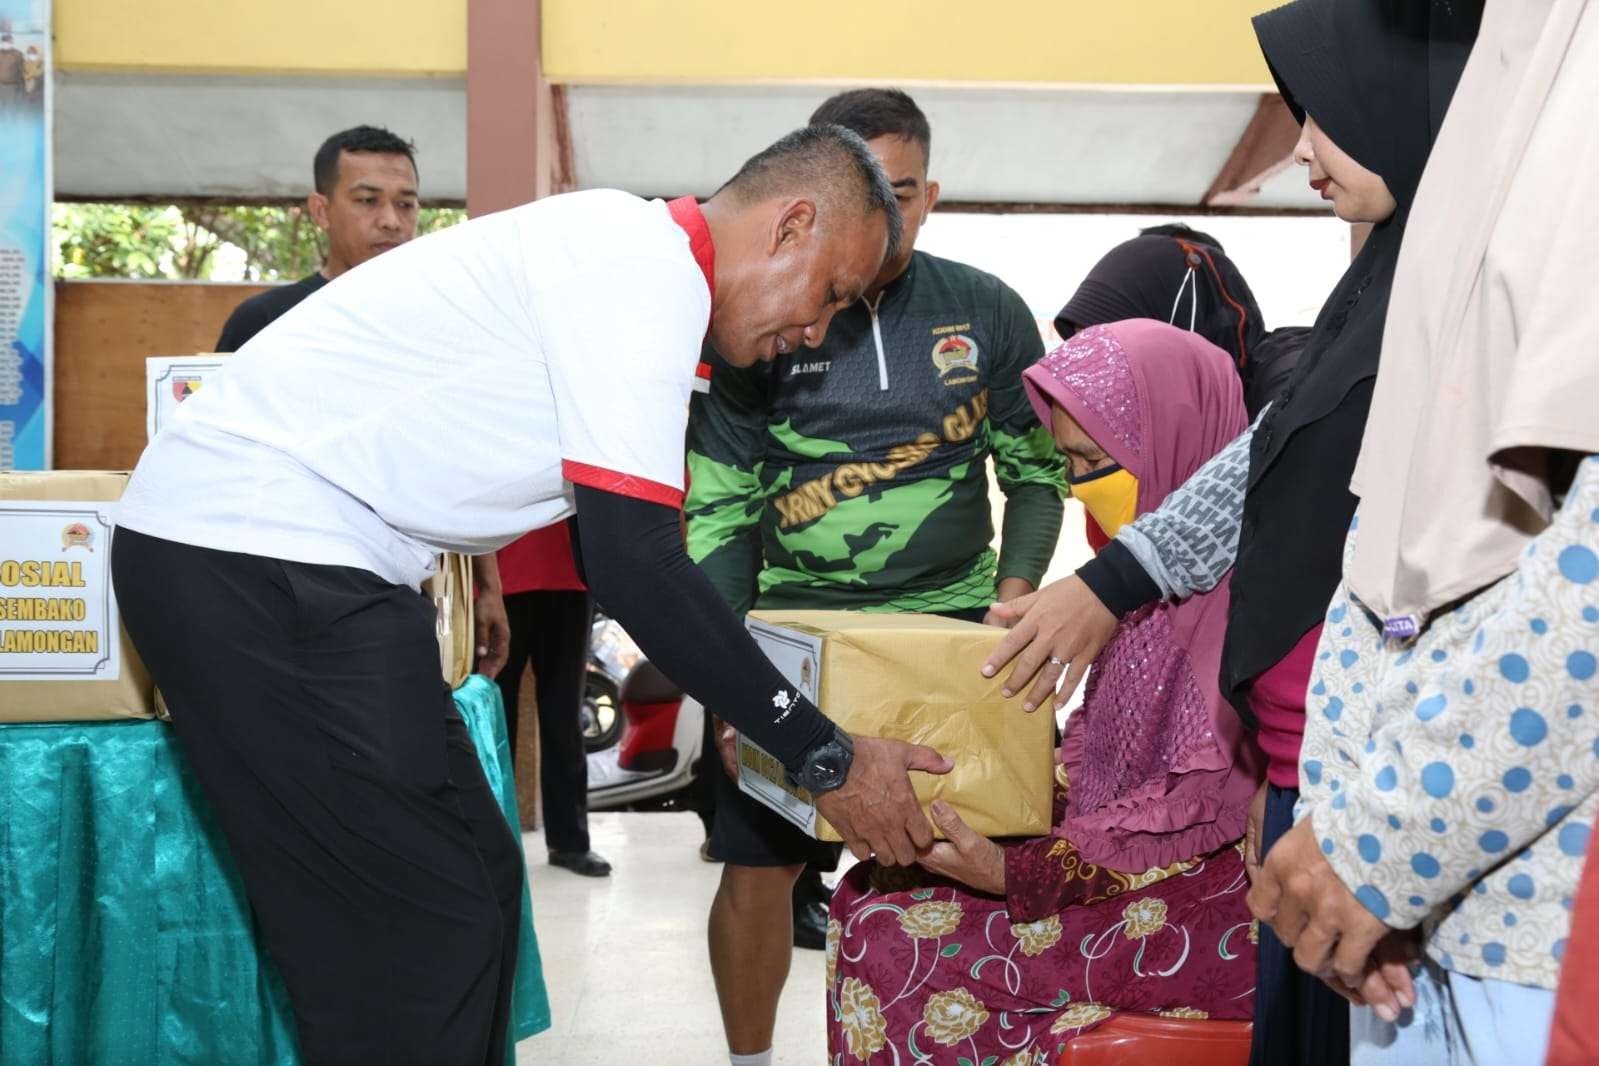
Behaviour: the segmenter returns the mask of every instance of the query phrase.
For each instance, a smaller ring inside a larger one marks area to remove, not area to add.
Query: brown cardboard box
[[[445,553],[435,574],[424,583],[423,593],[433,599],[437,612],[436,623],[442,674],[452,689],[460,686],[472,671],[475,648],[475,630],[472,593],[473,583],[470,557],[454,553]]]
[[[50,722],[152,717],[155,712],[152,682],[120,624],[110,578],[109,551],[114,506],[127,482],[126,473],[58,470],[54,472],[0,472],[0,722]]]
[[[970,827],[989,837],[1042,835],[1051,828],[1053,774],[1057,756],[1050,712],[1025,713],[1019,699],[1006,701],[1001,694],[1002,678],[984,679],[979,669],[1004,634],[995,628],[928,615],[814,611],[758,612],[749,614],[748,629],[785,677],[840,726],[852,734],[892,738],[931,746],[955,762],[955,770],[942,776],[914,773],[910,776],[924,808],[937,798],[950,803]],[[821,840],[839,841],[838,833],[817,815],[807,793],[787,787],[776,760],[749,741],[740,738],[740,787]]]

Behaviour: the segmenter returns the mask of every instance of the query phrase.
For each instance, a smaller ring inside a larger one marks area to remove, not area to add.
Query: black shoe
[[[825,950],[827,933],[828,911],[826,907],[817,903],[807,903],[795,909],[793,923],[794,930],[793,941],[795,947],[819,951]]]
[[[563,868],[582,876],[596,878],[609,876],[612,871],[611,864],[593,851],[583,853],[550,851],[549,856],[549,864]]]
[[[793,891],[793,899],[796,909],[808,903],[819,904],[825,913],[834,892],[824,884],[820,870],[815,865],[807,865],[796,882]]]

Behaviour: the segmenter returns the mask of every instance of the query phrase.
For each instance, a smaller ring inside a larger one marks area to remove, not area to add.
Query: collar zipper
[[[879,391],[887,391],[889,387],[889,381],[887,363],[878,314],[878,309],[885,293],[879,292],[874,302],[863,298],[862,302],[869,312],[876,351],[879,373]]]

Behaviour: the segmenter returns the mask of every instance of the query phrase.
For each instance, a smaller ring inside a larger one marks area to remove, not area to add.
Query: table
[[[40,1066],[214,1066],[299,1066],[291,1014],[280,978],[257,946],[248,905],[221,835],[179,752],[169,724],[159,721],[0,725],[0,1062]],[[516,796],[499,690],[492,682],[474,675],[455,692],[455,701],[479,752],[494,793],[520,841]],[[551,1020],[526,886],[513,1011],[517,1040],[546,1030]]]

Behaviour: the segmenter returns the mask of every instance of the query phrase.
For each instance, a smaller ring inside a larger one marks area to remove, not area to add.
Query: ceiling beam
[[[1279,94],[1262,94],[1255,112],[1228,158],[1200,201],[1208,207],[1237,207],[1245,205],[1258,194],[1264,182],[1292,164],[1292,153],[1300,135],[1300,126]]]

